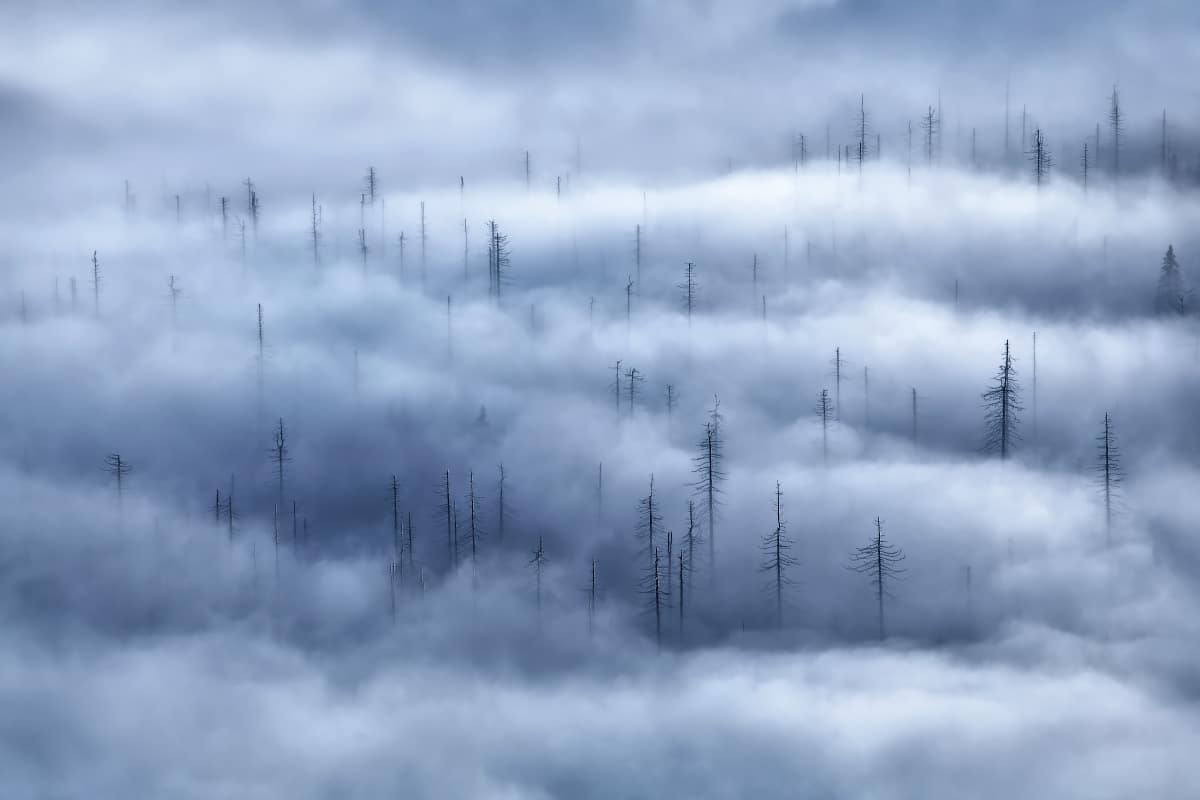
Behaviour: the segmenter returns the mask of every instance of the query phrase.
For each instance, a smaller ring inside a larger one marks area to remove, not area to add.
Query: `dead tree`
[[[694,500],[688,499],[688,508],[687,529],[685,535],[684,544],[680,551],[681,556],[686,553],[688,565],[688,593],[691,594],[692,588],[692,578],[696,569],[696,551],[703,546],[703,538],[698,530]]]
[[[647,604],[646,613],[653,613],[655,621],[655,628],[656,646],[661,648],[662,636],[662,613],[667,604],[667,600],[664,591],[659,548],[654,546],[647,569],[642,577],[639,592],[647,597]]]
[[[898,565],[906,559],[904,553],[898,548],[890,545],[882,533],[881,518],[875,517],[875,533],[868,545],[856,549],[851,555],[848,569],[868,576],[870,585],[874,588],[877,601],[878,633],[880,641],[885,640],[886,632],[884,610],[884,598],[893,599],[889,586],[899,580],[903,579],[906,569]]]
[[[835,357],[830,361],[832,375],[835,379],[835,389],[832,412],[834,421],[840,421],[840,410],[841,406],[840,397],[840,391],[841,383],[844,381],[843,372],[848,363],[840,356],[840,346],[835,349]]]
[[[235,520],[241,516],[235,511],[234,501],[235,493],[234,495],[235,480],[233,475],[230,476],[230,487],[226,503],[227,521],[227,534],[230,545],[232,546],[234,542],[235,530]]]
[[[924,133],[924,139],[927,163],[927,166],[932,166],[934,151],[934,142],[938,135],[940,120],[933,106],[928,106],[926,114],[922,117],[921,126]]]
[[[815,407],[815,412],[820,420],[822,428],[823,463],[827,465],[828,461],[828,429],[833,416],[833,411],[832,402],[827,389],[822,389],[818,397],[817,403]]]
[[[1020,440],[1018,429],[1020,421],[1018,413],[1024,409],[1020,402],[1020,388],[1007,339],[1004,348],[1003,359],[990,388],[982,394],[983,403],[985,410],[985,422],[986,430],[984,448],[986,452],[998,453],[1002,461],[1007,459],[1016,443]]]
[[[401,231],[397,239],[398,251],[398,267],[399,277],[402,283],[406,278],[405,248],[406,240],[405,231]]]
[[[366,174],[364,178],[365,195],[371,206],[375,206],[378,186],[377,172],[373,166],[369,166]]]
[[[680,642],[683,643],[684,631],[685,605],[685,564],[683,551],[678,554],[678,587],[679,635]]]
[[[627,332],[631,325],[631,319],[632,297],[634,282],[631,276],[627,276],[627,283],[625,287],[626,301]]]
[[[717,516],[723,490],[721,485],[726,477],[723,467],[723,441],[720,429],[720,417],[717,404],[713,406],[709,421],[704,424],[702,436],[696,444],[697,452],[693,457],[693,472],[697,477],[692,486],[693,494],[700,498],[707,528],[707,536],[710,582],[715,579],[716,564],[715,559],[715,532]]]
[[[666,546],[665,559],[666,579],[664,587],[664,593],[670,595],[673,583],[672,580],[674,572],[673,556],[674,550],[674,541],[673,530],[668,529],[666,533]]]
[[[99,317],[99,301],[101,281],[101,274],[98,261],[98,254],[94,249],[92,260],[92,283],[94,302],[94,312],[95,316]]]
[[[628,400],[628,413],[631,418],[634,416],[635,407],[635,403],[639,386],[644,382],[644,378],[637,368],[631,368],[626,373]]]
[[[220,205],[220,209],[222,232],[222,240],[227,242],[228,236],[228,222],[229,198],[225,196],[219,197]]]
[[[489,220],[488,224],[489,240],[488,251],[489,257],[490,293],[495,299],[497,304],[500,302],[503,286],[509,282],[508,271],[510,264],[510,255],[508,247],[508,236],[501,232],[495,220]]]
[[[786,525],[782,516],[782,491],[778,481],[776,485],[774,508],[776,519],[775,529],[764,536],[761,543],[764,559],[759,569],[769,576],[766,588],[774,594],[776,609],[776,625],[782,629],[784,617],[783,612],[785,587],[793,583],[787,571],[798,563],[796,558],[791,554],[793,543],[786,533]]]
[[[287,442],[287,432],[281,417],[272,435],[272,446],[270,450],[270,455],[277,478],[277,504],[282,504],[284,495],[285,473],[286,464],[291,463],[290,448]]]
[[[614,382],[611,386],[614,393],[615,409],[619,421],[621,414],[621,368],[622,364],[621,360],[617,360],[613,368],[614,372]]]
[[[1082,188],[1086,194],[1088,187],[1089,161],[1089,156],[1088,143],[1084,140],[1081,159],[1082,177]]]
[[[479,507],[478,498],[474,490],[473,471],[469,471],[468,480],[468,493],[467,497],[469,518],[469,535],[470,539],[472,576],[477,577],[477,564],[480,527],[479,522]]]
[[[453,571],[457,566],[456,551],[457,553],[456,540],[454,528],[454,517],[451,496],[450,474],[448,468],[444,471],[440,494],[442,502],[440,511],[446,525],[448,551],[447,552],[449,569]]]
[[[1106,546],[1112,546],[1112,524],[1114,513],[1118,506],[1120,498],[1120,490],[1124,477],[1120,452],[1117,445],[1110,415],[1106,411],[1101,435],[1096,437],[1098,453],[1097,462],[1095,467],[1098,486],[1103,496],[1105,515],[1105,538]]]
[[[1049,177],[1050,169],[1053,165],[1053,159],[1046,145],[1042,132],[1039,127],[1035,129],[1033,142],[1027,157],[1032,165],[1036,184],[1039,188]]]
[[[414,541],[414,528],[411,511],[406,514],[406,522],[409,565],[410,573],[413,571],[415,558]]]
[[[1117,86],[1114,84],[1110,98],[1108,119],[1112,144],[1112,166],[1114,181],[1118,178],[1120,170],[1120,154],[1122,137],[1124,132],[1124,121],[1123,112],[1120,104]]]
[[[497,496],[496,512],[497,524],[497,543],[503,546],[506,528],[511,518],[511,508],[506,496],[507,480],[505,469],[502,462],[498,467]]]
[[[643,557],[657,549],[657,537],[661,531],[662,517],[655,495],[654,478],[653,473],[650,477],[649,490],[647,495],[639,500],[638,509],[638,519],[635,532],[640,545],[640,551]]]
[[[588,631],[590,637],[594,630],[594,620],[597,602],[597,559],[593,558],[591,561],[591,568],[589,592],[588,607]]]
[[[686,262],[684,283],[678,284],[678,288],[682,291],[682,304],[685,310],[689,327],[691,326],[693,312],[695,304],[697,287],[694,274],[695,266],[693,262]]]
[[[132,470],[131,466],[127,461],[123,460],[119,453],[112,453],[106,457],[103,469],[114,478],[117,494],[118,504],[118,508],[122,507],[123,495],[124,479]]]
[[[642,264],[642,228],[641,224],[635,224],[635,246],[634,250],[635,258],[635,266],[637,278],[637,285],[640,291],[642,284],[641,266]]]
[[[399,505],[399,484],[397,476],[393,473],[390,486],[392,506],[392,527],[393,565],[402,564],[403,552],[403,537]]]
[[[178,299],[182,292],[178,287],[174,275],[170,275],[168,282],[168,293],[171,303],[171,319],[173,332],[177,327],[177,309]]]
[[[396,584],[401,567],[401,563],[398,559],[394,558],[390,561],[388,568],[388,578],[390,598],[390,607],[391,621],[394,627],[396,620]]]
[[[865,96],[860,94],[860,109],[856,117],[854,134],[857,141],[856,145],[857,153],[856,158],[860,174],[861,174],[864,162],[868,156],[868,146],[867,144],[870,126],[868,116],[865,110]]]
[[[539,623],[540,626],[542,607],[542,589],[543,573],[547,560],[543,544],[543,539],[539,536],[537,547],[533,552],[533,556],[527,565],[533,567],[535,571],[536,585],[536,601]]]

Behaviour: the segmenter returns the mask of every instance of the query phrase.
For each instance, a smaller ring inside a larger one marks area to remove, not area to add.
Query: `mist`
[[[854,0],[471,4],[308,1],[294,4],[28,3],[0,9],[0,524],[0,791],[6,797],[1013,797],[1194,797],[1200,786],[1186,760],[1196,745],[1198,594],[1200,320],[1197,316],[1200,186],[1196,8],[1186,2],[957,5]]]

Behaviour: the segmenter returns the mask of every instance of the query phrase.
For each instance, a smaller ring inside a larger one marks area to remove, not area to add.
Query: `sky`
[[[1200,15],[1193,3],[837,0],[431,3],[9,3],[0,19],[0,547],[0,794],[6,797],[864,797],[1194,797],[1200,788],[1186,760],[1197,745],[1197,513],[1200,329],[1195,312],[1200,209],[1195,37]],[[880,532],[899,560],[881,588],[851,566]],[[987,390],[1011,388],[1006,453],[989,449]],[[718,440],[711,511],[704,468],[711,438]]]

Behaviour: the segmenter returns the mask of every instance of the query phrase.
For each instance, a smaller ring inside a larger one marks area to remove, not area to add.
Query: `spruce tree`
[[[1160,315],[1181,314],[1187,310],[1187,292],[1184,285],[1182,273],[1171,244],[1163,256],[1155,299],[1155,312]]]

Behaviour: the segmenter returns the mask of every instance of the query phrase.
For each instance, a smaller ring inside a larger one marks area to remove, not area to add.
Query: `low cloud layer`
[[[1192,797],[1185,756],[1196,745],[1197,471],[1197,253],[1193,92],[1144,53],[1157,23],[1181,36],[1195,26],[1191,8],[1156,2],[1137,23],[1118,2],[1092,9],[1105,46],[1068,44],[1053,15],[1028,38],[1025,2],[967,12],[934,3],[768,3],[749,12],[731,3],[520,6],[510,14],[469,6],[300,5],[293,14],[124,4],[99,14],[64,3],[0,11],[0,131],[9,140],[0,221],[0,650],[0,795],[15,797],[666,797]],[[1085,183],[1077,149],[1106,114],[1114,82],[1131,107],[1120,161],[1104,128]],[[984,393],[1006,375],[1014,391],[1005,459],[989,450]],[[903,558],[881,596],[851,560],[880,531]],[[966,40],[930,48],[935,32],[986,27],[1011,53],[961,61]],[[1022,152],[1044,124],[1056,165],[1037,176]],[[703,466],[710,433],[720,441],[711,516]],[[941,89],[946,110],[936,139],[919,128]],[[868,112],[873,134],[854,139],[856,110]]]

